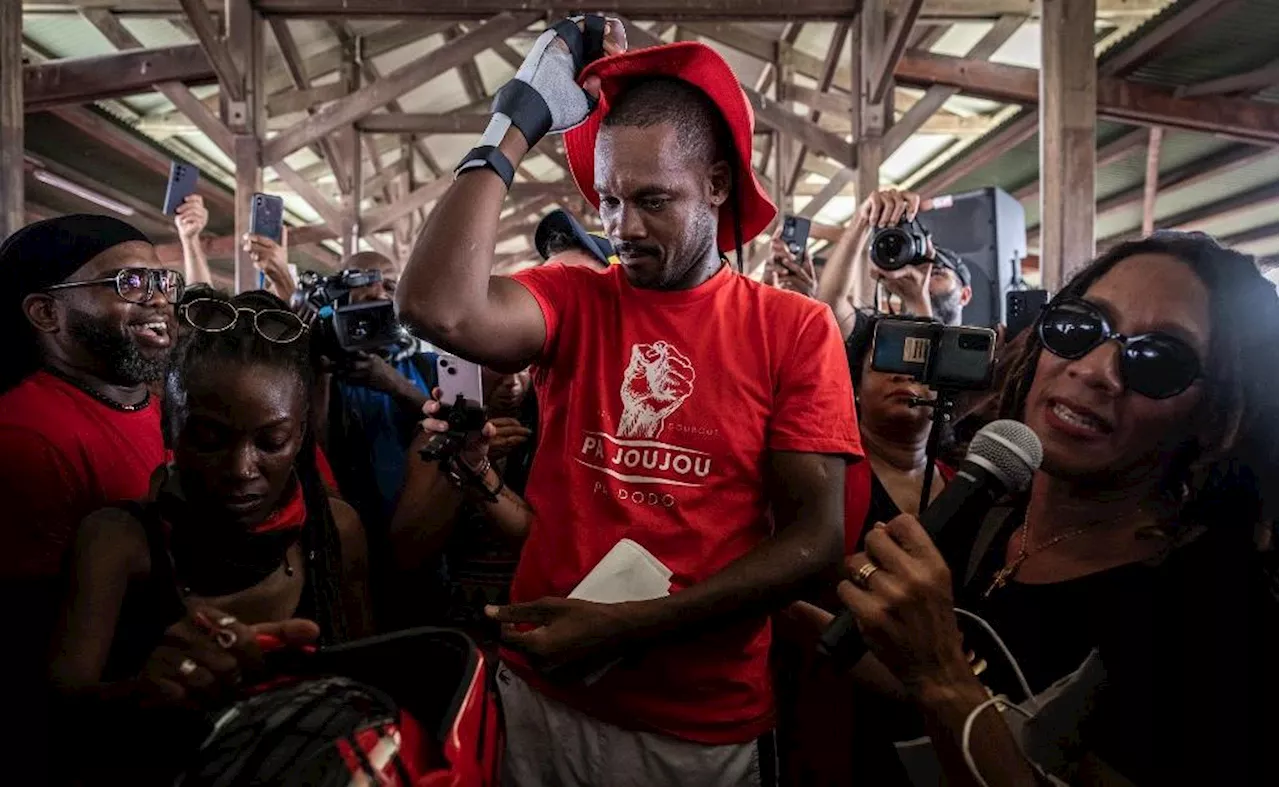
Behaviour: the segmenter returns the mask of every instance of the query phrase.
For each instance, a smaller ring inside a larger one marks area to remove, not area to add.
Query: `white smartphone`
[[[441,400],[443,404],[452,405],[460,394],[469,402],[481,408],[484,403],[481,366],[449,354],[440,354],[436,360],[437,384],[441,391]]]

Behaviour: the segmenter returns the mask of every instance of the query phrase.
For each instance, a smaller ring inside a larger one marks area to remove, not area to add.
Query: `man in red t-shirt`
[[[6,283],[0,294],[0,331],[11,350],[0,373],[0,497],[6,509],[0,519],[0,577],[11,609],[3,672],[19,689],[34,689],[43,673],[47,639],[61,588],[58,579],[64,554],[82,518],[108,502],[146,497],[152,473],[165,461],[158,403],[150,397],[148,384],[161,379],[176,330],[173,305],[183,295],[183,274],[164,268],[147,236],[125,223],[106,216],[70,215],[37,222],[17,231],[0,245],[0,268]]]
[[[573,74],[580,62],[563,62],[594,47],[590,40],[562,49],[556,36],[578,39],[571,22],[539,39],[517,79],[504,88],[484,143],[465,158],[456,182],[440,199],[403,275],[398,299],[403,318],[438,344],[495,368],[532,368],[543,428],[525,495],[534,515],[512,588],[513,606],[491,610],[509,646],[499,678],[507,722],[506,780],[519,785],[760,785],[771,781],[771,763],[755,746],[772,728],[768,614],[798,596],[804,585],[832,567],[841,556],[844,463],[860,454],[850,385],[839,332],[829,309],[797,295],[768,288],[733,271],[720,254],[759,234],[777,213],[750,170],[752,112],[729,66],[711,49],[692,42],[605,57],[578,75],[600,105],[564,139],[571,170],[582,193],[596,205],[621,264],[602,271],[553,263],[508,278],[489,276],[499,218],[510,172],[542,131],[576,124],[566,85],[547,70]],[[669,596],[610,604],[565,598],[623,538],[636,543],[671,572]],[[542,128],[526,102],[536,99],[547,108]]]

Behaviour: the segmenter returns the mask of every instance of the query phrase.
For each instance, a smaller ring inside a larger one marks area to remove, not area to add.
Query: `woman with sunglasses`
[[[914,517],[900,516],[867,535],[866,550],[847,561],[852,580],[839,585],[840,597],[854,613],[870,649],[901,681],[919,709],[949,782],[1000,785],[1045,783],[1048,771],[1072,784],[1235,784],[1275,782],[1276,620],[1274,585],[1254,544],[1255,528],[1275,521],[1277,330],[1277,295],[1248,257],[1222,248],[1207,236],[1163,233],[1116,247],[1079,273],[1050,304],[1011,372],[1003,397],[1004,415],[1027,422],[1044,444],[1044,460],[1024,500],[987,518],[968,559],[948,567]],[[1024,723],[988,692],[1003,696],[1034,719]],[[961,612],[962,634],[953,605],[983,618],[985,627]],[[981,656],[975,666],[965,656],[966,648]]]
[[[369,633],[363,531],[353,509],[326,496],[316,467],[314,440],[307,424],[312,371],[306,326],[279,299],[259,290],[228,299],[212,297],[186,302],[179,315],[189,329],[166,379],[164,428],[174,461],[156,472],[151,500],[104,509],[86,519],[73,550],[70,589],[51,667],[55,686],[78,700],[115,699],[98,709],[141,704],[206,704],[223,700],[259,659],[247,626],[287,623],[288,631],[332,643]]]

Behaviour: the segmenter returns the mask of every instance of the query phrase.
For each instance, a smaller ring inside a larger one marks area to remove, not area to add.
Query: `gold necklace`
[[[1059,535],[1032,549],[1028,547],[1029,533],[1029,522],[1025,517],[1020,529],[1020,541],[1018,554],[995,574],[993,580],[982,596],[985,601],[993,592],[1005,586],[1010,580],[1014,578],[1021,567],[1031,556],[1042,552],[1062,542],[1078,536],[1089,530],[1092,526],[1084,525]]]

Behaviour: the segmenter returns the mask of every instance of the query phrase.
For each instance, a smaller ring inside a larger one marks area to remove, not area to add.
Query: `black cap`
[[[548,249],[549,240],[555,235],[559,235],[572,238],[576,247],[591,254],[605,266],[610,265],[609,260],[614,254],[613,247],[607,239],[590,234],[572,215],[561,209],[557,209],[547,214],[540,222],[535,232],[534,241],[535,247],[544,260],[548,259],[560,250]]]
[[[935,257],[933,261],[936,266],[948,269],[954,272],[960,280],[963,286],[971,286],[971,273],[967,265],[957,253],[941,247],[935,246]]]

